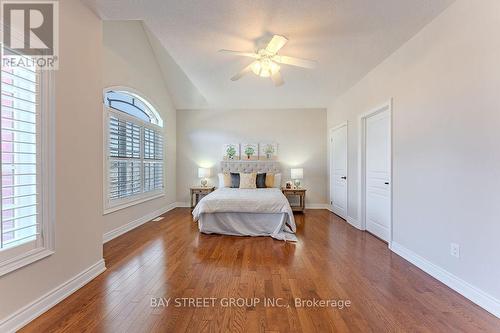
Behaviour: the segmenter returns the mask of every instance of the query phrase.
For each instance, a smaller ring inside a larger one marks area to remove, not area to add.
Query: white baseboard
[[[364,230],[361,226],[360,222],[356,219],[348,216],[346,220],[347,222],[357,229],[362,230]]]
[[[15,332],[69,296],[92,280],[106,270],[104,259],[101,259],[96,263],[60,285],[41,297],[0,321],[0,332]]]
[[[103,236],[103,244],[131,230],[136,228],[141,225],[177,207],[176,203],[172,203],[168,205],[150,213],[140,218],[107,232]]]
[[[389,248],[395,253],[402,257],[438,280],[465,297],[500,319],[500,300],[497,299],[476,287],[438,266],[401,245],[395,242],[392,242]]]
[[[175,203],[176,207],[181,208],[186,208],[191,207],[191,203],[187,202],[177,202]]]
[[[359,230],[365,230],[363,229],[362,229],[360,224],[358,220],[349,216],[347,216],[346,221],[347,222],[354,227]],[[343,218],[335,213],[330,205],[326,205],[325,209],[329,210],[329,211],[338,216]]]

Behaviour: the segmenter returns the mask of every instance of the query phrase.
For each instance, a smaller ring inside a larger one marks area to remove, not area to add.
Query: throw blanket
[[[279,188],[253,189],[220,188],[216,190],[203,198],[200,201],[192,212],[194,220],[197,221],[202,213],[285,213],[288,217],[281,229],[280,235],[271,235],[272,237],[285,240],[296,240],[296,236],[290,237],[281,233],[295,233],[296,227],[292,210],[288,201]]]

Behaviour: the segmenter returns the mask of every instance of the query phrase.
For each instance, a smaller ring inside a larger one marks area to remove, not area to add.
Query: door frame
[[[359,171],[358,200],[359,204],[358,211],[358,215],[360,219],[360,225],[362,230],[366,230],[366,122],[368,118],[382,112],[387,111],[389,112],[390,122],[390,131],[389,135],[391,155],[390,156],[390,207],[391,205],[390,214],[390,221],[389,225],[390,231],[390,236],[388,241],[388,245],[390,248],[393,238],[393,169],[393,109],[393,99],[391,99],[379,106],[363,114],[358,117],[360,127],[359,136],[359,147],[358,151]]]
[[[329,129],[328,146],[329,147],[328,152],[329,160],[328,158],[329,181],[328,185],[329,197],[329,210],[336,215],[347,221],[348,217],[349,201],[349,148],[349,122],[345,121]],[[333,133],[341,128],[346,126],[346,156],[347,154],[346,163],[346,216],[344,217],[337,215],[333,210],[332,180],[333,172],[333,158],[332,154],[333,138]]]

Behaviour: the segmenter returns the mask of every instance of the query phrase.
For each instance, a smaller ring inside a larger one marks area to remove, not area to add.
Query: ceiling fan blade
[[[277,63],[290,65],[304,68],[313,69],[316,67],[317,63],[316,61],[298,58],[286,56],[279,56],[277,55],[273,57],[273,61],[277,62]]]
[[[255,53],[247,52],[245,52],[230,50],[222,49],[217,52],[221,53],[225,53],[234,55],[239,56],[249,57],[253,58],[257,58],[259,56]]]
[[[240,79],[241,77],[250,72],[251,72],[252,69],[251,69],[254,62],[253,62],[244,68],[238,73],[231,78],[232,81],[236,81]]]
[[[279,70],[273,74],[272,73],[271,78],[275,86],[282,86],[284,83],[283,79]]]
[[[270,42],[268,44],[265,50],[271,54],[275,54],[287,43],[288,39],[282,36],[278,35],[274,35]]]

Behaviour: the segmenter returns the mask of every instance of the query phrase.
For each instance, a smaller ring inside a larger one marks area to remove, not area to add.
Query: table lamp
[[[291,171],[291,177],[294,182],[294,184],[296,188],[300,188],[300,180],[303,179],[303,168],[292,168]]]
[[[198,178],[201,178],[201,185],[204,187],[206,187],[208,182],[207,178],[211,177],[210,176],[210,169],[208,168],[198,168]]]

